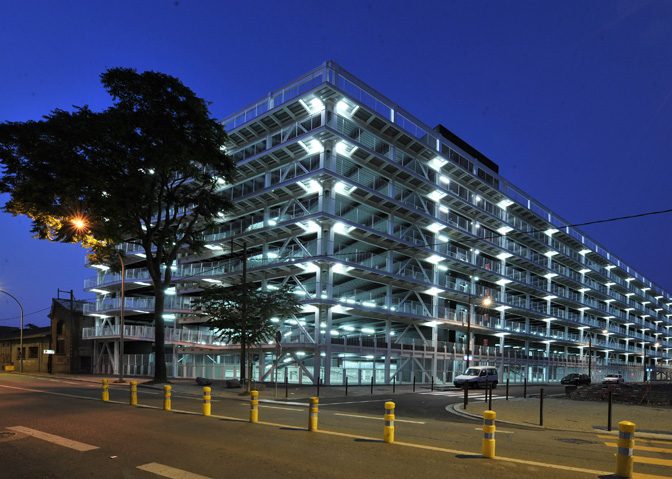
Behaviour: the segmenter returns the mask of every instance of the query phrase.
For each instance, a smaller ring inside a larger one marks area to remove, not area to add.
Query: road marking
[[[509,431],[498,429],[496,429],[496,433],[510,434],[514,434],[514,432],[513,431]],[[473,428],[478,431],[482,431],[482,428],[480,427]]]
[[[379,402],[385,402],[390,400],[388,399],[377,399],[379,400],[375,400],[353,401],[344,402],[326,403],[320,403],[320,406],[345,405],[343,404],[358,404],[362,403]]]
[[[654,465],[667,466],[672,466],[672,460],[640,456],[633,456],[633,461],[637,463],[650,464]]]
[[[380,420],[384,420],[384,417],[358,415],[341,413],[336,413],[333,415],[340,416],[358,418]],[[395,418],[395,422],[399,422],[417,424],[426,424],[426,422],[420,421],[406,420]]]
[[[672,441],[668,440],[659,440],[644,438],[637,436],[635,440],[639,443],[643,442],[655,444],[661,444],[668,445],[672,446]],[[597,435],[598,438],[605,439],[609,439],[613,440],[617,438],[617,433],[611,435]]]
[[[273,406],[265,405],[264,404],[263,409],[274,409],[292,411],[297,411],[301,412],[305,410],[305,409],[292,408],[277,406]],[[249,404],[245,403],[241,403],[240,405],[245,407],[249,407]]]
[[[634,449],[636,450],[650,452],[656,452],[672,454],[672,449],[668,448],[635,445]],[[618,447],[618,444],[616,443],[605,442],[604,444],[609,447]]]
[[[37,389],[25,388],[18,387],[5,385],[0,384],[0,387],[11,389],[33,392],[58,396],[75,398],[88,400],[92,400],[101,401],[100,397],[94,397],[75,395],[74,394],[60,393],[50,391],[46,391]]]
[[[32,429],[20,426],[16,426],[14,427],[7,427],[6,429],[24,434],[55,444],[82,452],[85,452],[91,450],[98,449],[98,447],[84,443],[68,439],[63,437]]]
[[[297,402],[289,401],[283,401],[268,399],[260,399],[259,402],[261,403],[280,404],[285,405],[308,406],[308,403]]]
[[[157,475],[174,479],[210,479],[209,477],[193,473],[161,464],[157,463],[149,463],[137,467],[137,469],[152,473]]]

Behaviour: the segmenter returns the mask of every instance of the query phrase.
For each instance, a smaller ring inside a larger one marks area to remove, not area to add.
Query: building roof
[[[24,342],[27,339],[42,337],[49,337],[51,334],[51,326],[39,327],[30,324],[24,328],[23,335]],[[16,327],[3,327],[0,331],[0,340],[16,340],[20,339],[20,328]]]

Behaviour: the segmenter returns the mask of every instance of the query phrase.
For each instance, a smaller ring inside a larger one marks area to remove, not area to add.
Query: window
[[[28,354],[27,359],[37,359],[38,357],[38,347],[34,346],[32,346],[28,348]]]

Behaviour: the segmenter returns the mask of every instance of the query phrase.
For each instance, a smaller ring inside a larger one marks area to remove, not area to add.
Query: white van
[[[467,388],[486,387],[486,384],[494,389],[498,383],[498,375],[497,368],[490,366],[477,366],[473,367],[470,367],[462,374],[455,377],[454,382],[455,387],[462,388],[467,384]]]

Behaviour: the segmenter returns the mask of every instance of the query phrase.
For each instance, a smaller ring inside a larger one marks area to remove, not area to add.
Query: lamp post
[[[467,337],[466,360],[466,369],[468,369],[470,365],[471,357],[472,353],[471,348],[471,328],[472,306],[473,295],[472,290],[472,284],[468,284],[468,291],[467,289],[469,300],[469,310],[467,316]],[[481,304],[486,307],[490,306],[492,304],[492,300],[489,296],[485,296],[482,300]],[[474,282],[478,281],[478,278],[474,278]]]
[[[123,373],[124,363],[124,313],[125,291],[125,265],[121,254],[118,250],[116,251],[121,267],[121,281],[120,304],[120,349],[118,369],[119,377],[115,382],[120,383],[125,382]]]
[[[18,305],[20,309],[20,334],[19,357],[19,372],[22,373],[23,371],[23,362],[24,358],[23,349],[23,341],[24,319],[24,310],[22,305],[16,297],[10,293],[4,290],[0,289],[0,293],[4,293],[14,300]]]

